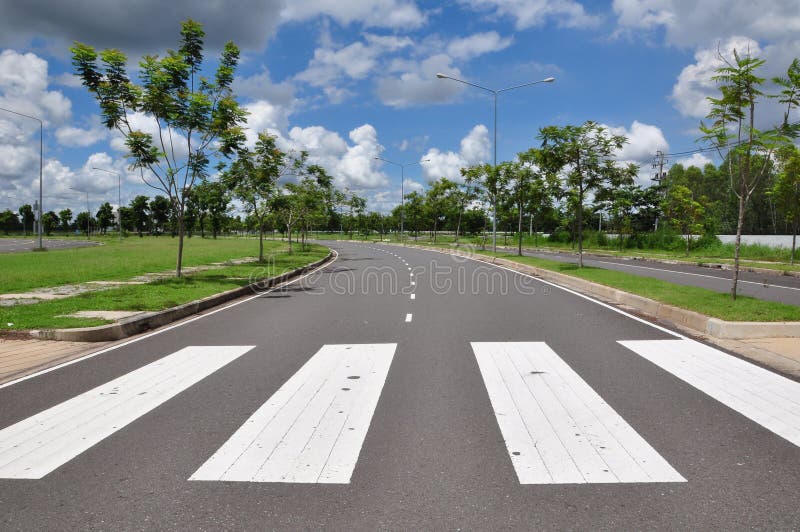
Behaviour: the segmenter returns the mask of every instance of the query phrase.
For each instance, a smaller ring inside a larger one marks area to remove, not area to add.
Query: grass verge
[[[89,310],[158,311],[249,284],[251,276],[262,278],[274,276],[319,260],[327,255],[329,249],[318,245],[310,245],[306,251],[299,251],[299,245],[291,255],[282,250],[286,245],[275,242],[270,245],[270,259],[265,265],[255,264],[240,265],[199,272],[179,278],[170,278],[142,285],[131,285],[102,291],[92,292],[57,300],[40,302],[35,304],[0,307],[0,330],[11,329],[17,330],[84,327],[106,324],[108,320],[67,317],[59,317],[80,311]]]
[[[175,268],[178,239],[165,236],[140,238],[133,236],[125,238],[121,243],[116,237],[99,238],[103,245],[88,247],[51,250],[43,253],[27,252],[0,254],[0,293],[19,292],[35,288],[56,286],[90,281],[125,280],[147,273],[168,271]],[[183,267],[195,266],[245,257],[258,257],[258,240],[251,238],[234,238],[204,239],[196,235],[185,240]],[[267,240],[265,244],[265,253],[283,246],[282,242]]]

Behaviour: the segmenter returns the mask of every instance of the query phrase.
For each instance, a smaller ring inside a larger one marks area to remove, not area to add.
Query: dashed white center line
[[[412,320],[412,315],[413,314],[410,313],[406,314],[405,322],[408,323],[410,323]]]
[[[411,294],[410,297],[411,300],[415,300],[416,295],[415,294]]]
[[[416,285],[416,282],[415,281],[411,281],[411,285],[414,286]]]

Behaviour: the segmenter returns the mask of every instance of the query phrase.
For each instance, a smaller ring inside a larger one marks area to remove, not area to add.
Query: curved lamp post
[[[497,100],[498,94],[533,85],[544,83],[551,83],[555,81],[555,77],[550,77],[540,80],[517,85],[500,89],[493,89],[470,82],[441,73],[437,73],[436,77],[440,79],[447,79],[462,83],[467,85],[487,91],[493,94],[494,106],[494,110],[493,145],[494,149],[493,166],[497,167]],[[493,204],[493,251],[496,252],[497,242],[497,237],[496,233],[497,225],[497,207]]]

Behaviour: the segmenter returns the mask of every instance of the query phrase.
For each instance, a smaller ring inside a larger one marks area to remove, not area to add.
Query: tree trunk
[[[262,263],[264,262],[264,258],[263,251],[264,247],[263,244],[263,236],[264,232],[263,227],[263,221],[259,219],[259,262]]]
[[[578,244],[579,261],[578,264],[581,269],[583,266],[583,236],[582,232],[583,224],[582,212],[583,200],[583,188],[582,183],[579,189],[579,197],[577,218]]]
[[[287,224],[287,230],[289,249],[289,254],[293,253],[292,252],[292,246],[291,229],[291,225]]]
[[[737,230],[735,242],[734,259],[734,265],[731,292],[732,299],[736,301],[737,293],[737,289],[739,273],[739,265],[741,238],[742,231],[744,220],[746,197],[746,186],[743,177],[742,179],[741,192],[739,200],[739,209],[737,225]]]
[[[793,225],[792,246],[790,260],[790,264],[794,266],[794,260],[796,248],[796,238],[798,230],[798,226],[795,222]]]
[[[182,260],[183,248],[184,240],[183,213],[180,213],[178,217],[178,239],[179,237],[178,248],[177,260],[176,269],[176,277],[180,278],[182,274]]]
[[[523,241],[522,226],[523,217],[522,210],[522,206],[520,203],[519,207],[518,226],[518,256],[522,256],[522,239]]]
[[[686,256],[688,257],[690,253],[690,234],[687,230],[686,239]]]
[[[433,243],[436,244],[437,229],[438,215],[434,217],[433,232],[432,234],[433,238]]]
[[[459,210],[457,225],[454,242],[456,246],[458,245],[458,241],[460,230],[461,220],[462,218],[463,208],[462,206]]]

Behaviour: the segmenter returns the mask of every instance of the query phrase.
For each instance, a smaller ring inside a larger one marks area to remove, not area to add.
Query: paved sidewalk
[[[107,346],[111,342],[80,342],[46,341],[35,339],[8,339],[0,338],[0,384],[19,378],[45,368],[50,367],[101,349]]]

